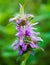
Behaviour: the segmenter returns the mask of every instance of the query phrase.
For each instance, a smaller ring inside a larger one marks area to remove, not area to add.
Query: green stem
[[[26,65],[26,61],[27,61],[30,55],[31,54],[27,53],[23,56],[25,57],[21,64],[22,65]]]

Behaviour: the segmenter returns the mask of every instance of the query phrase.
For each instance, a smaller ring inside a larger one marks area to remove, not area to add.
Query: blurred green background
[[[50,65],[50,0],[0,0],[0,65]],[[29,13],[34,15],[36,17],[30,21],[33,22],[31,23],[38,22],[40,23],[36,26],[35,27],[39,28],[35,31],[39,31],[41,33],[40,37],[41,36],[43,40],[43,42],[40,42],[38,43],[40,47],[44,48],[44,52],[40,49],[35,49],[34,52],[35,52],[34,55],[29,54],[25,54],[22,56],[18,56],[18,51],[14,51],[11,47],[11,45],[15,39],[17,39],[15,36],[16,32],[17,32],[15,27],[15,23],[14,22],[10,23],[9,24],[9,20],[12,16],[13,18],[15,14],[19,12],[19,7],[20,9],[19,4],[20,2],[23,6],[24,4],[25,12],[25,13]]]

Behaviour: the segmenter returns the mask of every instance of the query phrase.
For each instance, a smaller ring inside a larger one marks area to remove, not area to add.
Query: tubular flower
[[[16,20],[16,24],[17,22],[16,28],[18,31],[16,34],[16,35],[19,39],[20,40],[15,40],[15,41],[12,45],[15,51],[17,48],[19,51],[19,55],[21,55],[25,52],[30,51],[34,48],[38,48],[39,47],[37,43],[39,42],[37,41],[44,41],[39,37],[37,36],[41,33],[37,32],[35,32],[36,27],[35,29],[33,26],[37,24],[39,23],[37,23],[31,24],[28,20],[29,17],[32,17],[30,18],[35,17],[33,15],[29,14],[24,14],[23,17],[18,15],[18,17],[11,18],[10,21]]]

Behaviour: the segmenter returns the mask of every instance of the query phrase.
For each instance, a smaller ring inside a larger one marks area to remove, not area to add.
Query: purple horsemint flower
[[[19,42],[15,41],[13,44],[14,48],[14,50],[18,49],[19,51],[19,55],[22,55],[23,53],[24,52],[29,51],[33,48],[38,48],[38,43],[37,45],[38,41],[44,41],[39,37],[36,36],[40,34],[39,32],[34,32],[34,31],[36,28],[31,27],[34,26],[30,23],[27,24],[27,25],[22,28],[21,26],[17,26],[18,33],[15,35],[19,37]],[[37,24],[36,22],[34,25]],[[29,48],[29,49],[28,50],[28,48]]]
[[[15,51],[17,48],[19,51],[19,55],[21,55],[25,52],[29,51],[34,48],[38,48],[38,43],[37,45],[38,41],[44,41],[39,37],[37,36],[41,33],[37,32],[35,32],[35,28],[36,30],[37,28],[32,27],[37,24],[38,24],[38,22],[33,24],[29,23],[28,18],[30,17],[34,17],[34,16],[30,14],[26,14],[22,13],[22,12],[21,10],[20,14],[17,15],[17,17],[12,18],[11,17],[10,22],[14,20],[16,20],[17,26],[16,24],[16,28],[18,31],[16,34],[16,35],[19,39],[20,40],[16,40],[12,45]],[[21,9],[22,11],[22,6],[20,4]]]

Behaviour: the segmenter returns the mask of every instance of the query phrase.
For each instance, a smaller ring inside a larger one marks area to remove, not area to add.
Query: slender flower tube
[[[32,50],[32,49],[34,49],[34,48],[38,48],[39,46],[38,46],[38,41],[44,41],[40,37],[37,36],[40,34],[39,32],[35,32],[36,28],[33,27],[37,24],[38,24],[38,22],[37,23],[31,24],[28,19],[30,17],[33,18],[34,16],[30,14],[24,14],[24,13],[22,13],[23,8],[22,5],[20,4],[20,14],[17,15],[16,17],[10,19],[10,23],[11,21],[16,20],[16,28],[19,31],[16,33],[16,35],[19,38],[19,40],[15,40],[15,42],[12,44],[12,46],[14,48],[14,50],[17,50],[18,49],[19,50],[19,55],[22,55],[24,53]],[[22,14],[21,13],[22,13]]]

